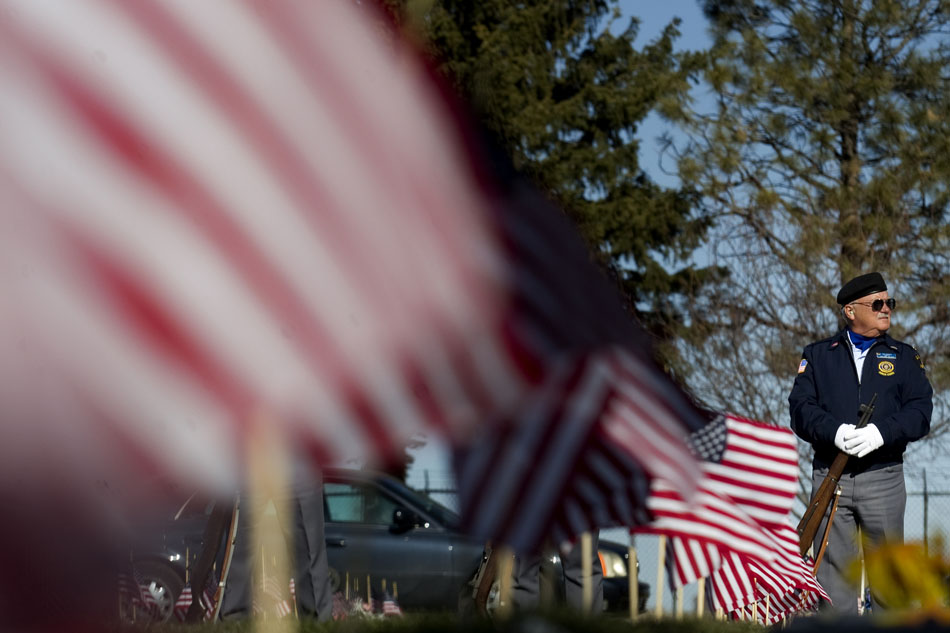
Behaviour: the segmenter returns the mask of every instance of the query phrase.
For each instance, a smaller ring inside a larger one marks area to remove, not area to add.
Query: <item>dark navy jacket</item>
[[[875,408],[870,422],[876,424],[885,444],[861,459],[850,457],[845,472],[861,472],[900,463],[907,443],[920,439],[929,432],[932,409],[932,390],[919,355],[913,347],[895,340],[886,334],[876,340],[865,357],[862,372],[862,380],[859,385],[847,329],[832,337],[809,345],[804,348],[798,374],[790,396],[791,427],[798,436],[812,444],[815,449],[814,467],[828,467],[838,453],[834,440],[838,427],[845,423],[856,424],[859,418],[859,407],[877,393]]]

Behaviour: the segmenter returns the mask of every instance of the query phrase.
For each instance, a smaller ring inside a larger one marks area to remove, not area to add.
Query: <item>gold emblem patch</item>
[[[878,370],[880,375],[885,376],[890,376],[894,374],[894,370],[895,368],[893,363],[889,361],[881,361],[878,366]]]

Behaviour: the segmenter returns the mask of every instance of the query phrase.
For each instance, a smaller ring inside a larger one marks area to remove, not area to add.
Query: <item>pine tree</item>
[[[677,154],[680,176],[694,191],[705,216],[715,224],[710,232],[710,263],[727,267],[730,278],[691,305],[689,336],[679,346],[690,385],[712,405],[787,425],[787,399],[804,344],[830,335],[843,325],[834,298],[843,281],[863,272],[882,271],[898,304],[890,333],[919,347],[936,392],[933,437],[944,432],[950,349],[950,225],[948,219],[950,165],[950,6],[937,0],[707,0],[703,8],[712,25],[714,42],[705,76],[715,100],[704,112],[682,112],[690,143],[669,146]]]
[[[615,0],[531,0],[514,4],[503,0],[435,0],[413,14],[415,4],[388,0],[401,16],[415,16],[427,48],[440,70],[507,153],[516,167],[527,175],[575,221],[594,255],[617,280],[644,323],[662,336],[671,336],[683,301],[675,297],[710,277],[713,271],[691,266],[689,257],[701,241],[707,224],[692,214],[692,200],[680,191],[665,189],[652,182],[638,164],[638,125],[654,109],[679,108],[687,98],[690,76],[699,66],[701,55],[674,53],[678,22],[674,21],[654,40],[639,50],[634,45],[639,22],[632,18],[622,27]]]

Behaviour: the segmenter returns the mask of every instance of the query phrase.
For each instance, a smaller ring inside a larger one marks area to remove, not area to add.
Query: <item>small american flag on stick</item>
[[[795,440],[789,430],[733,416],[725,416],[691,436],[690,444],[700,457],[704,476],[700,483],[700,497],[706,505],[692,510],[675,502],[675,494],[665,496],[654,528],[661,532],[669,530],[668,561],[671,581],[679,587],[703,577],[709,577],[707,587],[713,599],[713,608],[732,613],[771,596],[770,614],[780,613],[787,594],[800,590],[826,595],[796,551],[797,538],[788,518],[797,485],[798,466]]]

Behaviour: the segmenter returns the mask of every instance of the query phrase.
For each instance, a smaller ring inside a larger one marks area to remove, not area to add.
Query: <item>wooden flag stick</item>
[[[583,613],[588,614],[592,613],[593,601],[592,572],[593,561],[592,544],[592,537],[591,533],[586,531],[582,533],[580,541],[582,558],[582,605]]]
[[[629,591],[630,613],[631,620],[636,620],[639,614],[638,560],[634,534],[630,533],[630,544],[628,550],[628,567]]]
[[[675,600],[675,617],[679,620],[683,619],[684,613],[684,603],[683,591],[682,587],[678,587],[674,590]]]
[[[697,617],[701,618],[704,614],[705,598],[705,577],[700,577],[697,582],[697,602],[696,611]]]
[[[499,559],[498,564],[497,580],[499,584],[499,600],[496,612],[498,619],[503,620],[509,618],[513,612],[512,605],[512,596],[514,560],[514,556],[510,547],[503,546],[498,548]]]
[[[656,597],[655,614],[657,619],[661,619],[663,612],[663,592],[665,565],[666,545],[666,535],[660,535],[658,541],[658,564],[656,590]]]
[[[864,598],[866,590],[867,574],[866,576],[865,558],[862,550],[860,558],[861,569],[860,578],[860,590],[858,602],[859,605],[858,614],[863,615],[865,607],[864,602]]]
[[[290,459],[276,422],[262,411],[252,417],[248,460],[250,508],[262,513],[269,502],[273,504],[279,516],[285,516],[286,491],[290,489],[289,473],[287,469]],[[251,552],[262,551],[262,557],[252,556],[252,578],[259,577],[263,581],[259,583],[252,583],[254,601],[261,605],[268,604],[263,579],[265,575],[263,551],[267,542],[275,542],[283,538],[279,528],[274,521],[263,521],[261,516],[252,516],[247,518],[251,527]],[[292,629],[290,618],[272,617],[268,618],[254,617],[251,628],[258,633],[290,633]],[[273,570],[277,578],[289,578],[289,568],[286,557],[281,557],[281,564]],[[260,564],[260,570],[255,569]]]

